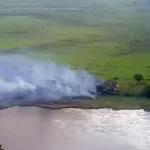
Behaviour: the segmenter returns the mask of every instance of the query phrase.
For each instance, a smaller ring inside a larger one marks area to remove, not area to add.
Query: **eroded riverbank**
[[[150,111],[150,99],[143,98],[138,98],[124,97],[116,96],[112,97],[102,97],[98,99],[70,99],[58,101],[25,101],[23,104],[23,101],[20,105],[18,104],[13,104],[7,107],[8,106],[0,106],[0,109],[7,109],[10,107],[18,106],[23,107],[37,107],[41,108],[54,110],[67,108],[86,109],[103,109],[122,110],[138,110],[142,109],[146,111]]]
[[[148,99],[135,98],[123,97],[102,97],[98,99],[86,99],[88,100],[82,99],[76,100],[70,101],[72,100],[64,101],[59,101],[43,103],[44,102],[36,102],[31,104],[25,105],[23,106],[34,106],[43,108],[48,109],[56,109],[73,108],[90,109],[105,109],[122,110],[136,110],[143,109],[147,111],[150,111],[150,100]]]

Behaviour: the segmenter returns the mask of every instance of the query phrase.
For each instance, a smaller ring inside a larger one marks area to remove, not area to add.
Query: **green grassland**
[[[123,92],[134,93],[139,93],[145,84],[149,84],[150,80],[150,28],[148,25],[150,21],[148,20],[149,16],[147,12],[142,12],[142,13],[133,7],[133,9],[129,8],[115,10],[113,6],[110,5],[111,9],[105,8],[101,9],[97,6],[94,10],[80,11],[72,11],[56,10],[48,12],[48,11],[37,11],[25,9],[14,12],[9,9],[9,13],[4,10],[0,12],[0,53],[9,53],[22,50],[28,52],[26,53],[32,52],[39,58],[46,60],[52,60],[59,63],[63,63],[69,65],[73,68],[80,68],[88,70],[89,72],[98,77],[102,77],[106,79],[111,78],[118,77],[121,84],[121,88]],[[139,73],[143,74],[145,79],[142,83],[138,84],[133,80],[133,76],[135,73]],[[26,15],[25,11],[30,13]]]

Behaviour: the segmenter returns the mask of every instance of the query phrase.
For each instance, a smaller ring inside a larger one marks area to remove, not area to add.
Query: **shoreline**
[[[60,109],[74,108],[77,109],[104,109],[121,110],[137,110],[142,109],[145,111],[150,111],[150,99],[138,98],[124,97],[120,97],[116,96],[118,97],[102,97],[98,99],[81,99],[73,101],[64,101],[58,102],[40,103],[41,102],[34,104],[28,105],[24,105],[20,107],[39,107],[39,108],[55,110]]]
[[[42,102],[44,101],[29,102],[23,103],[25,104],[10,106],[13,107],[17,106],[20,107],[38,107],[40,108],[54,110],[71,108],[78,109],[104,109],[121,110],[138,110],[142,109],[145,111],[150,111],[150,99],[142,98],[124,97],[116,96],[114,96],[109,97],[103,97],[96,99],[78,99],[70,101],[71,100],[64,101],[60,101]],[[0,107],[1,108],[0,110],[7,109],[11,107]]]

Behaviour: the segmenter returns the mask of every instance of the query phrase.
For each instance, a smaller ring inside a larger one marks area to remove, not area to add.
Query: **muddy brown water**
[[[18,107],[14,107],[0,111],[0,143],[4,145],[5,150],[150,150],[150,113],[142,110],[125,110],[115,111],[107,109],[95,110],[69,109],[55,110],[51,110],[32,107],[26,107],[22,108]]]

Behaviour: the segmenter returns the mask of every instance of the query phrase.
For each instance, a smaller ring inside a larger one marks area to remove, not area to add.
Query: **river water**
[[[150,150],[150,113],[146,112],[142,110],[128,110],[114,111],[110,109],[92,110],[73,109],[51,110],[32,107],[21,108],[19,107],[15,107],[0,111],[0,141],[3,145],[6,150]]]

